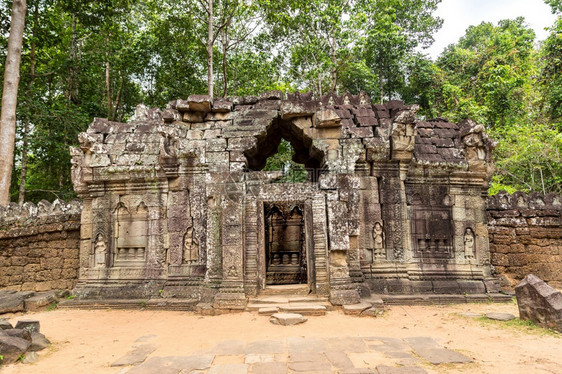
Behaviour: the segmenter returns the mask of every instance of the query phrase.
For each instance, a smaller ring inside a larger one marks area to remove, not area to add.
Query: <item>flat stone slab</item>
[[[508,321],[512,320],[516,318],[513,314],[507,313],[486,313],[485,316],[490,319],[494,320],[503,321]]]
[[[350,315],[359,315],[364,311],[372,307],[372,304],[363,302],[362,303],[347,305],[343,305],[342,307],[345,314]]]
[[[111,367],[128,366],[132,366],[137,365],[145,361],[149,354],[156,350],[156,346],[144,344],[136,347],[125,355],[114,362],[110,365]]]
[[[258,341],[254,341],[247,344],[245,351],[248,354],[252,353],[257,354],[279,354],[287,352],[287,348],[286,343],[282,340],[262,340]]]
[[[190,356],[176,356],[154,357],[126,372],[128,374],[169,374],[167,373],[179,374],[180,370],[188,373],[193,370],[205,370],[210,368],[215,357],[215,355],[192,355]]]
[[[301,314],[293,313],[275,313],[270,317],[270,322],[274,324],[286,326],[300,324],[306,322],[307,318],[303,317]]]
[[[470,318],[479,318],[483,316],[483,314],[468,312],[464,312],[466,313],[460,313],[459,315],[463,317]]]
[[[287,374],[287,364],[284,362],[260,362],[251,365],[249,369],[249,374]]]
[[[395,367],[384,365],[380,365],[376,367],[376,368],[379,374],[424,374],[428,373],[423,368],[415,366],[407,366]]]
[[[248,365],[244,364],[224,364],[220,365],[216,365],[212,367],[211,368],[208,372],[208,374],[247,374],[248,372]]]
[[[191,373],[204,374],[238,373],[261,374],[301,373],[378,374],[422,374],[427,372],[421,365],[430,363],[436,365],[466,363],[472,362],[471,358],[450,349],[445,348],[433,338],[425,336],[413,337],[401,339],[389,337],[362,337],[346,336],[334,338],[294,336],[284,338],[259,340],[247,342],[239,340],[221,341],[214,348],[187,356],[151,357],[127,370],[122,368],[122,374],[178,374]],[[126,365],[135,365],[131,356],[148,346],[137,346],[135,350],[120,360],[131,359]]]
[[[462,354],[452,350],[444,348],[428,348],[424,349],[419,349],[415,350],[416,354],[426,360],[435,365],[443,364],[462,363],[467,363],[472,362],[472,359]]]

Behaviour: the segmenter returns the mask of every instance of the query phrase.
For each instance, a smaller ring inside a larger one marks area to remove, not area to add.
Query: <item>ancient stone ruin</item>
[[[199,95],[171,102],[164,111],[140,106],[130,123],[117,123],[97,118],[79,138],[80,148],[71,148],[73,185],[84,205],[81,218],[80,271],[76,292],[83,298],[139,298],[157,296],[211,300],[216,308],[235,309],[244,308],[248,296],[255,296],[268,286],[283,284],[305,284],[311,294],[327,296],[334,305],[359,303],[360,294],[379,293],[485,293],[490,267],[486,214],[486,195],[491,169],[492,142],[480,126],[468,120],[455,125],[441,118],[418,122],[417,106],[395,101],[373,106],[367,94],[315,97],[311,94],[271,92],[262,95],[225,100]],[[293,182],[279,171],[262,171],[268,158],[275,154],[282,138],[288,141],[295,150],[294,161],[306,167],[305,181]]]
[[[541,326],[562,332],[562,293],[551,287],[535,275],[529,273],[519,284],[515,289],[520,317],[522,320],[530,320]]]

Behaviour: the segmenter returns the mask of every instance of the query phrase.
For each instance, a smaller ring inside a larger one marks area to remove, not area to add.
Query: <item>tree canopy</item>
[[[70,160],[68,146],[77,143],[77,134],[85,129],[95,116],[120,121],[128,120],[137,104],[164,107],[168,101],[195,93],[203,94],[211,90],[214,96],[246,95],[271,90],[357,93],[364,89],[376,103],[395,98],[422,105],[421,115],[428,117],[443,116],[455,121],[470,117],[485,125],[500,143],[496,153],[497,170],[492,191],[504,188],[561,192],[562,66],[562,22],[560,18],[550,29],[550,37],[537,46],[534,31],[520,18],[471,26],[458,42],[446,48],[436,62],[423,54],[443,21],[434,15],[440,0],[132,0],[28,0],[20,71],[21,79],[18,96],[16,142],[11,198],[16,202],[23,191],[27,200],[74,197],[70,177]],[[11,0],[0,0],[0,66],[4,71],[11,6]],[[290,147],[282,146],[274,163],[283,168],[290,158]],[[545,0],[558,15],[562,12],[560,0]]]

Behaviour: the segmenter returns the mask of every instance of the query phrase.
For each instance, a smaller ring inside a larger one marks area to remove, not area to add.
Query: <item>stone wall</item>
[[[513,286],[531,273],[537,276],[554,287],[562,288],[562,197],[555,194],[542,195],[535,193],[527,195],[521,192],[517,192],[512,195],[501,193],[488,199],[487,205],[488,227],[490,241],[491,263],[498,275],[502,276]]]
[[[35,205],[27,202],[22,206],[12,203],[7,207],[0,207],[0,288],[5,289],[43,291],[55,289],[72,289],[75,285],[78,277],[81,203],[77,201],[66,203],[56,199],[52,204],[44,200]]]

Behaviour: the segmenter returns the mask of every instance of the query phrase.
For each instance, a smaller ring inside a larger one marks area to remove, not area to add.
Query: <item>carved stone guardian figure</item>
[[[386,252],[384,246],[384,233],[382,225],[380,222],[376,222],[373,228],[373,233],[372,233],[374,241],[374,257],[377,258],[385,258],[386,256]]]
[[[464,246],[465,258],[472,258],[474,257],[475,249],[475,239],[473,230],[470,228],[466,228],[464,236]]]
[[[105,243],[104,239],[104,235],[100,233],[98,235],[94,244],[94,259],[95,267],[99,268],[106,267],[107,249],[106,243]]]
[[[197,240],[193,235],[193,230],[190,226],[187,230],[184,237],[184,256],[183,254],[184,263],[194,263],[199,261],[199,248]]]

